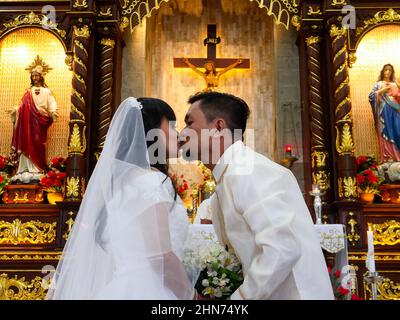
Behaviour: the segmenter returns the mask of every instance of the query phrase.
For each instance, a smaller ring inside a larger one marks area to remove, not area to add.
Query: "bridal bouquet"
[[[240,262],[236,256],[232,253],[227,252],[220,244],[214,242],[207,246],[199,248],[196,252],[192,250],[191,252],[186,254],[184,261],[185,266],[189,269],[194,269],[200,265],[200,273],[195,285],[195,289],[204,296],[213,299],[225,299],[231,296],[234,291],[242,284],[243,280],[242,268]]]

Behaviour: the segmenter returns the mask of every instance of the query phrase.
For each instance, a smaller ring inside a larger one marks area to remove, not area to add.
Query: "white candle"
[[[368,268],[370,272],[376,272],[375,265],[374,251],[373,238],[373,232],[371,229],[371,227],[369,227],[369,229],[367,232],[368,247],[367,260],[367,268]]]

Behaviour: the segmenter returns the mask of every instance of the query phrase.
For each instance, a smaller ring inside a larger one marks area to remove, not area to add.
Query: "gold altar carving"
[[[79,37],[89,38],[90,34],[89,26],[87,25],[85,25],[81,27],[74,26],[73,28],[74,36]]]
[[[358,27],[356,30],[356,35],[359,36],[364,30],[381,23],[393,22],[397,22],[400,21],[400,13],[397,12],[393,9],[391,8],[386,11],[380,11],[375,14],[373,18],[363,21],[364,25],[362,27]]]
[[[25,14],[17,16],[11,21],[3,24],[3,28],[0,31],[0,36],[7,31],[8,31],[23,25],[38,25],[46,27],[47,29],[54,30],[64,39],[66,38],[66,31],[59,28],[57,23],[53,22],[44,14],[40,14],[38,15],[32,11],[28,14]]]
[[[103,45],[108,46],[112,48],[115,46],[115,41],[111,39],[107,38],[102,38],[104,39],[101,39],[100,43]]]
[[[389,220],[391,221],[386,221],[382,224],[378,224],[368,223],[368,226],[373,230],[374,236],[374,245],[387,245],[392,246],[400,243],[400,222],[395,220]]]
[[[296,15],[292,17],[291,22],[292,25],[298,32],[301,28],[301,17],[297,15]]]
[[[317,36],[311,36],[307,38],[306,37],[306,42],[308,46],[312,46],[310,45],[318,43],[323,39],[321,37]]]
[[[339,154],[339,155],[348,154],[353,154],[355,148],[351,132],[350,125],[346,122],[343,126],[343,128],[342,135],[339,134],[339,130],[337,126],[336,129],[337,133],[336,138],[336,149]],[[341,137],[341,142],[340,139],[340,135]]]
[[[383,281],[382,282],[377,284],[377,294],[378,292],[377,299],[380,300],[400,300],[400,283],[396,283],[389,278],[385,277]],[[365,300],[367,297],[367,293],[371,298],[371,290],[369,285],[367,285],[364,281],[364,296]],[[398,272],[397,270],[393,270],[389,271],[385,271],[385,273],[394,272]]]
[[[67,241],[70,233],[72,229],[74,222],[73,218],[74,212],[71,211],[67,213],[69,217],[68,220],[64,223],[67,225],[67,229],[65,233],[63,235],[63,239]]]
[[[321,9],[320,6],[316,6],[314,10],[313,6],[308,6],[308,10],[307,15],[311,16],[315,16],[322,15]]]
[[[72,197],[76,198],[79,197],[79,177],[67,177],[67,194],[66,192],[67,197]]]
[[[7,251],[3,251],[0,255],[0,261],[15,261],[42,260],[57,261],[61,259],[62,253],[61,251],[50,251],[46,252],[44,251],[40,252],[36,252],[12,251],[14,252]]]
[[[326,173],[325,171],[320,171],[318,172],[313,172],[312,175],[313,184],[318,184],[321,190],[324,191],[325,191],[330,188],[330,183],[329,181],[330,177],[330,173]]]
[[[75,0],[74,4],[73,5],[74,8],[88,8],[88,5],[87,0]]]
[[[357,197],[357,185],[356,178],[352,177],[339,177],[338,180],[338,192],[340,197],[347,197],[345,198],[353,197],[353,198]]]
[[[312,168],[319,167],[324,167],[327,163],[328,153],[326,152],[318,151],[314,151],[313,150],[311,160],[312,158]]]
[[[38,220],[34,221],[24,222],[16,218],[13,222],[0,221],[0,244],[11,244],[15,245],[28,243],[31,244],[48,244],[54,242],[56,235],[56,222],[50,223],[46,223]]]
[[[0,275],[0,300],[44,300],[47,292],[42,283],[46,281],[48,286],[51,282],[42,278],[38,276],[30,281],[26,281],[25,277],[19,278],[15,274],[15,276],[11,278],[6,274],[4,273]]]
[[[103,17],[112,17],[112,11],[111,7],[102,7],[99,12],[98,15],[98,16]]]
[[[376,261],[395,262],[400,261],[400,252],[394,252],[390,254],[384,253],[379,253],[375,252],[375,259]],[[367,257],[366,253],[364,252],[350,252],[349,255],[349,261],[365,261]]]
[[[69,154],[79,154],[79,155],[84,153],[86,149],[86,139],[85,137],[86,125],[83,129],[83,134],[81,135],[80,131],[79,126],[75,123],[71,134],[69,146],[68,148]]]
[[[347,4],[347,0],[332,0],[331,5],[335,7],[342,6],[348,5]]]
[[[350,232],[347,236],[348,241],[353,245],[360,239],[360,235],[357,232],[355,227],[358,223],[355,218],[355,214],[353,212],[349,212],[349,216],[350,218],[348,222],[347,223],[350,227]]]

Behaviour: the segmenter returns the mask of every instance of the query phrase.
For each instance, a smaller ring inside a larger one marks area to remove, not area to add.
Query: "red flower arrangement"
[[[52,159],[50,165],[49,164],[50,170],[46,174],[41,180],[40,183],[46,191],[51,192],[62,192],[63,188],[63,183],[67,175],[65,171],[66,171],[66,159],[61,157],[57,157]]]
[[[183,199],[187,196],[187,191],[189,188],[188,181],[184,179],[184,177],[185,176],[181,175],[178,177],[176,173],[172,173],[174,174],[171,174],[171,178],[173,181],[175,187],[179,196]]]
[[[0,174],[0,195],[4,192],[3,190],[5,186],[7,186],[9,183],[9,179],[7,175],[4,175]]]
[[[342,286],[340,282],[341,273],[340,270],[335,270],[334,272],[330,266],[328,266],[328,271],[332,285],[334,291],[334,295],[336,300],[363,300],[363,299],[355,294],[351,294],[350,295],[350,290]]]
[[[366,193],[379,194],[379,185],[383,182],[383,178],[379,177],[377,170],[377,162],[373,156],[360,156],[356,159],[357,169],[357,182],[360,193]]]

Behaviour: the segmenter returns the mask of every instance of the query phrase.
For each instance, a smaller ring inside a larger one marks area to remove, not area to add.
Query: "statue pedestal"
[[[35,184],[15,184],[13,185],[9,185],[4,188],[4,192],[2,196],[2,202],[5,204],[36,204],[44,202],[43,192],[42,188]]]
[[[385,203],[400,204],[400,196],[399,198],[400,192],[400,184],[384,184],[379,187],[382,197],[382,201]]]

